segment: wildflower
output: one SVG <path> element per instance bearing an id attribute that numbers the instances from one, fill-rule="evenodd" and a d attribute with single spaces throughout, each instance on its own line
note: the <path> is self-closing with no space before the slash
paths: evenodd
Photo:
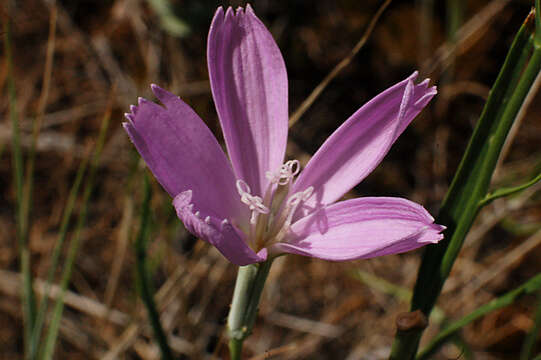
<path id="1" fill-rule="evenodd" d="M 301 172 L 298 160 L 284 161 L 288 129 L 288 82 L 283 58 L 270 33 L 247 4 L 246 9 L 218 8 L 210 27 L 207 52 L 211 89 L 225 139 L 229 160 L 209 129 L 193 110 L 176 96 L 152 84 L 152 90 L 164 107 L 141 98 L 137 106 L 132 106 L 124 126 L 129 136 L 155 177 L 172 197 L 177 214 L 189 231 L 213 245 L 234 264 L 243 265 L 264 261 L 267 257 L 290 253 L 337 261 L 366 258 L 408 251 L 442 239 L 443 226 L 434 224 L 434 220 L 422 206 L 405 199 L 390 197 L 366 197 L 337 201 L 346 193 L 366 177 L 380 162 L 396 139 L 436 93 L 435 87 L 428 87 L 428 79 L 415 85 L 416 73 L 381 93 L 358 110 L 329 137 Z"/>

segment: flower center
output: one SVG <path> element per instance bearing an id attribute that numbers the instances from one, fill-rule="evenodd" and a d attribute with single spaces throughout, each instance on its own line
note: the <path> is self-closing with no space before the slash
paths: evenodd
<path id="1" fill-rule="evenodd" d="M 299 207 L 313 195 L 313 187 L 311 186 L 304 190 L 285 197 L 276 196 L 279 190 L 287 194 L 290 185 L 295 177 L 300 171 L 300 164 L 298 160 L 290 160 L 280 166 L 280 168 L 274 171 L 267 171 L 266 176 L 270 183 L 265 193 L 264 198 L 252 195 L 249 185 L 244 181 L 239 179 L 236 183 L 237 189 L 242 202 L 248 206 L 251 211 L 250 222 L 250 228 L 248 232 L 249 243 L 258 251 L 270 242 L 278 242 L 282 240 L 289 230 L 294 214 Z"/>

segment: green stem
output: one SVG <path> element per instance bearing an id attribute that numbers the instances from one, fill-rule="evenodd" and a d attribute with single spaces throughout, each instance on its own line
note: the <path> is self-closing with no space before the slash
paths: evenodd
<path id="1" fill-rule="evenodd" d="M 232 360 L 241 359 L 243 341 L 250 335 L 256 318 L 261 294 L 273 260 L 271 259 L 261 263 L 248 265 L 239 267 L 233 298 L 230 311 L 228 318 L 228 328 L 230 356 Z"/>
<path id="2" fill-rule="evenodd" d="M 540 181 L 541 181 L 541 173 L 526 183 L 513 187 L 500 188 L 489 194 L 482 200 L 480 202 L 478 206 L 483 207 L 487 205 L 493 201 L 499 198 L 508 196 L 524 190 Z"/>
<path id="3" fill-rule="evenodd" d="M 534 320 L 534 324 L 528 333 L 522 347 L 521 352 L 520 360 L 526 360 L 531 359 L 531 355 L 534 349 L 539 333 L 541 329 L 541 291 L 538 291 L 537 302 L 537 308 L 535 312 Z"/>
<path id="4" fill-rule="evenodd" d="M 541 288 L 541 274 L 538 274 L 517 288 L 499 297 L 480 307 L 471 313 L 456 321 L 448 326 L 437 335 L 419 354 L 416 358 L 416 360 L 423 360 L 428 359 L 449 339 L 464 326 L 474 321 L 491 312 L 507 306 L 511 304 L 519 298 L 527 294 L 531 294 L 537 291 Z"/>
<path id="5" fill-rule="evenodd" d="M 445 233 L 445 239 L 438 244 L 429 246 L 425 250 L 414 290 L 411 311 L 419 309 L 428 317 L 432 310 L 462 246 L 464 240 L 480 208 L 479 203 L 486 195 L 495 166 L 506 137 L 521 106 L 540 68 L 541 52 L 534 42 L 534 52 L 525 70 L 523 71 L 524 52 L 531 52 L 530 32 L 533 18 L 531 13 L 518 32 L 491 92 L 448 192 L 443 202 L 436 222 L 447 226 Z M 424 329 L 416 329 L 407 333 L 407 337 L 401 333 L 397 333 L 392 349 L 390 359 L 413 360 Z M 510 92 L 508 86 L 516 77 L 518 72 L 522 74 L 515 89 Z"/>
<path id="6" fill-rule="evenodd" d="M 35 299 L 32 285 L 30 252 L 28 248 L 28 238 L 27 223 L 25 217 L 25 212 L 23 190 L 23 159 L 20 142 L 20 133 L 17 109 L 16 94 L 13 71 L 13 61 L 11 49 L 11 42 L 10 19 L 8 15 L 3 19 L 4 43 L 4 47 L 7 66 L 7 81 L 9 101 L 9 110 L 12 126 L 12 154 L 14 181 L 16 189 L 16 234 L 19 250 L 20 271 L 22 272 L 23 284 L 21 295 L 21 299 L 23 310 L 23 323 L 25 358 L 28 358 L 31 342 L 31 336 L 35 321 Z"/>
<path id="7" fill-rule="evenodd" d="M 520 107 L 539 69 L 540 52 L 536 51 L 511 97 L 507 102 L 504 96 L 507 92 L 508 80 L 512 78 L 515 72 L 523 69 L 514 68 L 528 42 L 525 23 L 520 30 L 493 88 L 466 152 L 444 201 L 437 221 L 449 227 L 445 233 L 446 239 L 440 244 L 428 248 L 423 257 L 423 261 L 414 293 L 413 304 L 414 309 L 420 308 L 426 315 L 430 312 L 450 271 L 464 239 L 479 209 L 479 201 L 486 196 L 491 177 L 498 157 L 507 134 Z M 497 117 L 498 113 L 502 113 L 501 117 Z"/>
<path id="8" fill-rule="evenodd" d="M 457 38 L 457 33 L 463 21 L 463 0 L 446 0 L 446 19 L 447 41 L 454 45 L 456 44 Z M 445 77 L 447 81 L 445 82 L 450 82 L 454 76 L 455 69 L 456 53 L 453 53 L 451 56 L 450 63 Z"/>
<path id="9" fill-rule="evenodd" d="M 84 177 L 88 162 L 89 157 L 85 155 L 77 172 L 76 177 L 69 193 L 60 226 L 59 234 L 52 252 L 52 259 L 48 271 L 44 293 L 37 312 L 35 324 L 32 333 L 30 348 L 30 357 L 32 360 L 36 356 L 39 346 L 39 342 L 45 319 L 48 306 L 50 288 L 54 278 L 63 245 L 65 241 L 68 228 L 78 195 L 80 186 Z"/>
<path id="10" fill-rule="evenodd" d="M 63 269 L 60 286 L 61 290 L 56 300 L 51 320 L 49 325 L 41 354 L 40 359 L 47 360 L 52 359 L 57 341 L 59 329 L 64 307 L 64 298 L 67 287 L 71 278 L 73 268 L 80 245 L 81 236 L 86 220 L 89 203 L 93 190 L 102 149 L 105 142 L 111 111 L 111 106 L 109 106 L 103 119 L 88 175 L 87 182 L 83 194 L 81 208 L 75 229 L 74 235 L 69 245 L 67 256 Z"/>
<path id="11" fill-rule="evenodd" d="M 138 288 L 141 298 L 147 310 L 151 325 L 153 329 L 154 336 L 159 346 L 162 355 L 162 359 L 167 360 L 171 360 L 174 358 L 170 349 L 165 332 L 161 324 L 159 313 L 156 306 L 149 276 L 148 265 L 146 257 L 147 250 L 146 241 L 150 228 L 150 203 L 151 191 L 148 176 L 144 175 L 144 197 L 142 207 L 141 220 L 139 232 L 135 243 L 136 251 L 136 272 Z"/>

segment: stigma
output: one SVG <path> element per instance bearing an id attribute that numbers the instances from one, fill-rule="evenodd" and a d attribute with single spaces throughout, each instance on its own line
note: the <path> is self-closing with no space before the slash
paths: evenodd
<path id="1" fill-rule="evenodd" d="M 241 202 L 247 206 L 251 212 L 249 223 L 251 228 L 246 230 L 249 243 L 255 246 L 257 251 L 269 244 L 281 241 L 288 232 L 295 213 L 313 194 L 314 188 L 311 186 L 302 191 L 284 196 L 275 196 L 277 191 L 282 191 L 282 193 L 287 193 L 291 184 L 300 171 L 300 164 L 298 160 L 290 160 L 281 165 L 278 169 L 266 172 L 266 178 L 270 181 L 264 195 L 260 196 L 251 193 L 251 187 L 243 180 L 239 179 L 236 183 L 237 190 L 239 194 Z"/>

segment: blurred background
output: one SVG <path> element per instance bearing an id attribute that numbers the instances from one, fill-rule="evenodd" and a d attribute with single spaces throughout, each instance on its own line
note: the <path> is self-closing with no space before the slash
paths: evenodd
<path id="1" fill-rule="evenodd" d="M 2 23 L 10 18 L 16 99 L 23 155 L 27 156 L 32 143 L 32 122 L 41 117 L 41 129 L 36 148 L 34 191 L 28 231 L 31 268 L 38 298 L 42 295 L 68 194 L 81 162 L 91 154 L 106 112 L 112 113 L 69 286 L 55 359 L 159 359 L 159 354 L 135 288 L 133 240 L 138 228 L 144 167 L 121 126 L 123 115 L 140 95 L 154 100 L 149 85 L 155 83 L 178 95 L 194 109 L 222 141 L 208 81 L 205 38 L 216 7 L 245 5 L 243 1 L 120 0 L 94 1 L 7 0 L 0 5 Z M 305 162 L 343 121 L 370 98 L 417 70 L 438 86 L 439 94 L 398 140 L 381 165 L 352 192 L 352 196 L 402 196 L 422 204 L 435 215 L 514 36 L 534 1 L 475 0 L 465 1 L 392 1 L 380 18 L 366 44 L 289 131 L 288 157 Z M 296 256 L 282 257 L 274 264 L 264 292 L 254 334 L 245 342 L 246 357 L 293 359 L 383 359 L 388 356 L 398 314 L 408 310 L 408 298 L 416 277 L 421 251 L 348 263 L 333 263 Z M 224 328 L 237 270 L 214 249 L 186 232 L 176 216 L 168 194 L 152 179 L 152 224 L 149 256 L 158 305 L 173 348 L 181 359 L 227 358 Z M 535 186 L 513 197 L 499 200 L 481 211 L 447 282 L 424 341 L 434 335 L 446 319 L 457 319 L 540 272 L 541 242 L 541 186 Z M 283 54 L 289 75 L 289 109 L 293 112 L 333 68 L 349 54 L 382 4 L 381 0 L 291 1 L 253 0 L 252 7 L 272 33 Z M 23 338 L 18 251 L 15 224 L 16 191 L 13 179 L 12 142 L 7 85 L 8 69 L 3 45 L 0 60 L 0 329 L 0 359 L 22 359 Z M 516 359 L 532 321 L 537 300 L 528 296 L 467 326 L 453 342 L 445 346 L 435 358 Z M 519 184 L 541 168 L 541 101 L 537 95 L 526 110 L 493 180 L 494 186 Z M 73 237 L 75 225 L 72 220 L 66 241 Z M 46 69 L 48 45 L 52 67 Z M 81 200 L 75 205 L 75 216 L 81 212 Z M 52 22 L 56 27 L 54 39 L 49 33 Z M 6 42 L 5 28 L 0 41 Z"/>

